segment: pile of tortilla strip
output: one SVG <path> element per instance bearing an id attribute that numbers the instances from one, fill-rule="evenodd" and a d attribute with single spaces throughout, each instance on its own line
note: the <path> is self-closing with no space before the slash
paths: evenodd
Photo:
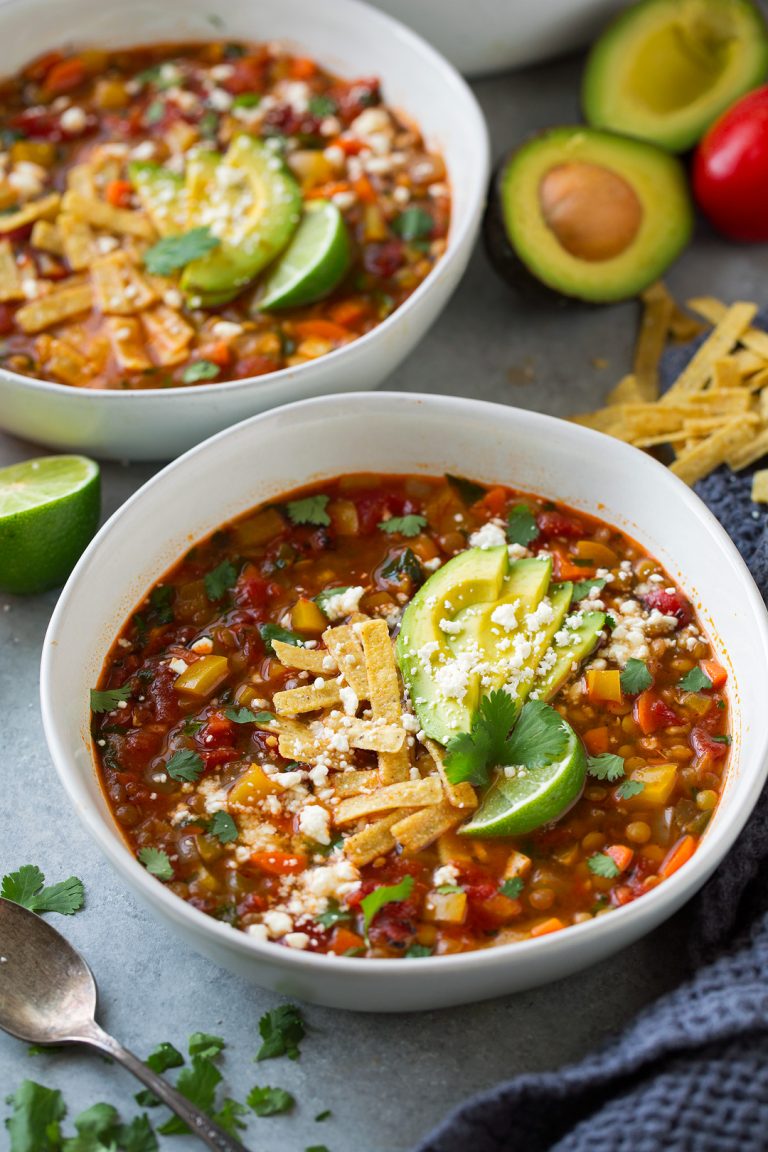
<path id="1" fill-rule="evenodd" d="M 738 472 L 768 454 L 768 332 L 751 326 L 758 306 L 750 302 L 738 302 L 728 306 L 711 296 L 689 300 L 686 306 L 712 328 L 709 334 L 671 387 L 660 397 L 658 369 L 661 356 L 668 340 L 690 340 L 706 327 L 681 310 L 660 282 L 643 293 L 645 309 L 635 353 L 633 374 L 624 377 L 608 396 L 606 406 L 597 411 L 572 417 L 573 421 L 646 449 L 667 445 L 674 455 L 670 470 L 691 486 L 723 463 Z M 755 501 L 768 502 L 768 469 L 754 472 L 751 498 Z"/>
<path id="2" fill-rule="evenodd" d="M 445 774 L 442 747 L 427 740 L 425 749 L 414 740 L 415 718 L 407 709 L 387 623 L 356 612 L 347 624 L 328 628 L 321 637 L 325 647 L 305 648 L 273 640 L 274 653 L 284 666 L 315 676 L 314 681 L 276 693 L 273 700 L 274 719 L 258 723 L 262 729 L 273 734 L 279 754 L 288 760 L 329 769 L 330 807 L 333 825 L 344 833 L 344 853 L 355 865 L 362 866 L 400 846 L 414 854 L 449 833 L 478 805 L 475 791 L 469 783 L 451 784 Z M 354 749 L 376 753 L 376 767 L 360 768 L 355 765 Z"/>

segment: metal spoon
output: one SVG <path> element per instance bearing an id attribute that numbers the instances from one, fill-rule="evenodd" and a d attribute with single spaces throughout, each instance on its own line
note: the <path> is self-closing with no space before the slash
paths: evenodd
<path id="1" fill-rule="evenodd" d="M 217 1152 L 248 1152 L 244 1145 L 228 1134 L 134 1055 L 101 1029 L 95 1019 L 97 992 L 95 980 L 85 960 L 64 937 L 39 916 L 12 902 L 0 898 L 0 1028 L 21 1040 L 38 1045 L 81 1044 L 108 1056 L 124 1066 L 180 1118 L 209 1147 Z"/>

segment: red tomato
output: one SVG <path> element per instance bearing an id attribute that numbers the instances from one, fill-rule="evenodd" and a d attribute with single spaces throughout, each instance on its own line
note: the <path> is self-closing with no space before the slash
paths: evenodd
<path id="1" fill-rule="evenodd" d="M 715 122 L 699 144 L 693 163 L 693 188 L 699 206 L 715 227 L 731 239 L 742 241 L 768 241 L 768 91 L 768 85 L 750 93 L 739 101 Z"/>

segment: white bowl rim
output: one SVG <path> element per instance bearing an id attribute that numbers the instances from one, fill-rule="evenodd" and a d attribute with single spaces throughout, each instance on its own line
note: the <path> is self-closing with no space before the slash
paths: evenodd
<path id="1" fill-rule="evenodd" d="M 468 83 L 448 60 L 420 35 L 387 13 L 360 0 L 335 0 L 338 4 L 358 13 L 365 12 L 365 17 L 384 32 L 408 44 L 423 56 L 442 77 L 447 90 L 464 103 L 466 110 L 474 120 L 482 161 L 472 176 L 465 212 L 454 230 L 455 211 L 453 203 L 446 250 L 425 278 L 405 301 L 373 329 L 347 344 L 324 355 L 321 360 L 326 364 L 383 339 L 394 325 L 407 316 L 437 280 L 442 278 L 460 255 L 463 243 L 474 228 L 478 205 L 483 206 L 490 172 L 490 139 L 488 127 L 478 102 Z M 228 394 L 262 382 L 271 384 L 289 376 L 293 380 L 312 371 L 316 361 L 311 361 L 260 375 L 215 384 L 183 385 L 174 388 L 110 389 L 84 389 L 3 369 L 4 374 L 18 384 L 33 391 L 63 396 L 90 396 L 96 403 L 135 402 L 132 397 L 140 397 L 151 403 L 167 403 L 174 396 L 198 396 Z M 14 6 L 26 6 L 27 0 L 2 0 L 0 7 L 0 23 L 4 10 Z M 139 38 L 135 46 L 142 46 Z"/>
<path id="2" fill-rule="evenodd" d="M 60 595 L 44 639 L 40 675 L 41 708 L 45 737 L 60 780 L 83 823 L 118 873 L 125 874 L 149 904 L 158 906 L 172 922 L 196 928 L 225 949 L 280 965 L 290 972 L 312 974 L 327 967 L 338 972 L 369 973 L 372 981 L 386 973 L 402 984 L 413 974 L 413 966 L 388 959 L 363 959 L 299 951 L 254 939 L 193 907 L 150 875 L 131 853 L 115 822 L 109 823 L 83 805 L 79 770 L 70 764 L 54 715 L 52 660 L 58 644 L 57 631 L 77 586 L 79 575 L 119 525 L 128 508 L 148 498 L 170 472 L 185 467 L 230 436 L 269 421 L 312 408 L 389 403 L 435 406 L 461 417 L 479 409 L 505 413 L 536 434 L 567 422 L 546 414 L 480 400 L 430 394 L 386 391 L 334 394 L 303 400 L 259 413 L 208 438 L 160 470 L 111 515 L 84 552 Z M 677 893 L 697 888 L 695 879 L 703 875 L 703 883 L 734 843 L 753 810 L 768 775 L 768 725 L 759 744 L 750 748 L 750 761 L 758 767 L 752 773 L 740 773 L 740 801 L 718 819 L 717 814 L 691 859 L 670 877 L 642 897 L 604 915 L 551 934 L 462 953 L 419 958 L 418 972 L 469 967 L 481 972 L 507 959 L 539 956 L 544 951 L 589 937 L 596 941 L 651 917 L 653 909 L 660 910 L 659 921 L 688 897 L 678 898 Z M 589 449 L 613 451 L 639 467 L 640 459 L 665 482 L 690 513 L 710 533 L 741 587 L 764 658 L 768 663 L 768 610 L 747 566 L 727 533 L 700 498 L 661 463 L 631 446 L 581 425 L 567 425 L 574 439 L 582 440 L 588 457 Z M 91 769 L 96 772 L 91 750 Z"/>

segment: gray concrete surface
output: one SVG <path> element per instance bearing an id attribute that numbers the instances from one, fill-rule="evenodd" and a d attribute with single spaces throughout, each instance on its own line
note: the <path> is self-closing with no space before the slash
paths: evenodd
<path id="1" fill-rule="evenodd" d="M 550 1068 L 578 1058 L 681 978 L 685 964 L 686 913 L 619 956 L 585 973 L 533 992 L 475 1006 L 414 1016 L 357 1016 L 310 1007 L 305 1013 L 311 1029 L 300 1061 L 253 1065 L 260 1015 L 276 998 L 220 970 L 187 949 L 135 902 L 88 840 L 59 787 L 43 741 L 37 698 L 39 653 L 55 594 L 27 600 L 0 595 L 0 699 L 2 706 L 0 873 L 30 861 L 40 864 L 52 882 L 76 872 L 86 883 L 89 906 L 78 917 L 54 921 L 87 956 L 101 985 L 101 1022 L 141 1056 L 165 1038 L 182 1047 L 189 1033 L 199 1028 L 223 1034 L 230 1046 L 225 1068 L 230 1093 L 241 1099 L 256 1082 L 283 1086 L 295 1093 L 300 1105 L 290 1118 L 254 1119 L 245 1140 L 255 1152 L 299 1152 L 308 1146 L 325 1143 L 331 1152 L 400 1152 L 409 1148 L 459 1100 L 519 1072 Z M 420 348 L 389 382 L 391 388 L 472 396 L 563 415 L 594 405 L 628 367 L 638 313 L 634 303 L 604 309 L 534 308 L 520 304 L 492 272 L 479 249 L 457 294 Z M 576 121 L 579 63 L 573 60 L 475 85 L 491 124 L 496 157 L 531 128 Z M 25 1076 L 62 1088 L 73 1112 L 101 1098 L 130 1109 L 134 1087 L 122 1071 L 75 1052 L 29 1057 L 24 1046 L 0 1034 L 0 1101 Z M 678 296 L 711 291 L 727 299 L 756 298 L 767 270 L 765 249 L 731 247 L 703 231 L 667 279 Z M 154 472 L 153 466 L 105 466 L 105 517 Z M 33 446 L 0 435 L 0 466 L 37 454 Z M 163 1146 L 187 1152 L 198 1145 L 178 1136 Z M 321 1125 L 314 1114 L 329 1107 L 334 1116 Z"/>

